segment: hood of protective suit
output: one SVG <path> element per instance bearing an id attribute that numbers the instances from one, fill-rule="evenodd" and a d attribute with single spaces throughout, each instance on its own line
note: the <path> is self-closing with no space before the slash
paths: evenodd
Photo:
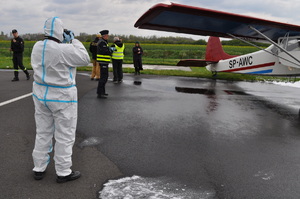
<path id="1" fill-rule="evenodd" d="M 44 29 L 45 36 L 48 36 L 53 37 L 57 39 L 62 42 L 63 40 L 63 30 L 64 30 L 63 26 L 63 22 L 57 17 L 50 17 L 52 18 L 48 18 L 45 22 Z"/>

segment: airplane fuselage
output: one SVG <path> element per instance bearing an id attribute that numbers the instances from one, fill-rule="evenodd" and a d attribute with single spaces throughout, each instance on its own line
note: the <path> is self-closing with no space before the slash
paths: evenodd
<path id="1" fill-rule="evenodd" d="M 206 68 L 211 71 L 216 72 L 227 72 L 247 74 L 266 75 L 272 76 L 289 75 L 300 75 L 300 68 L 293 67 L 293 64 L 285 63 L 289 65 L 283 65 L 279 57 L 275 56 L 267 52 L 273 52 L 276 47 L 272 45 L 264 50 L 262 50 L 248 54 L 228 59 L 221 60 L 217 63 L 207 65 Z"/>

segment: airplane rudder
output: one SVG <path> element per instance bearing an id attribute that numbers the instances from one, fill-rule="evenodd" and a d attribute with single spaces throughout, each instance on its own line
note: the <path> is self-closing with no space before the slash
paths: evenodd
<path id="1" fill-rule="evenodd" d="M 221 59 L 220 55 L 224 53 L 221 42 L 219 38 L 220 37 L 216 37 L 210 36 L 208 40 L 208 41 L 206 49 L 206 54 L 205 59 L 208 60 L 215 61 L 219 61 Z"/>
<path id="2" fill-rule="evenodd" d="M 205 59 L 207 60 L 214 61 L 218 62 L 218 61 L 231 58 L 233 57 L 237 57 L 234 55 L 230 55 L 224 52 L 221 41 L 219 37 L 215 37 L 211 36 L 208 41 L 206 51 L 206 55 Z"/>

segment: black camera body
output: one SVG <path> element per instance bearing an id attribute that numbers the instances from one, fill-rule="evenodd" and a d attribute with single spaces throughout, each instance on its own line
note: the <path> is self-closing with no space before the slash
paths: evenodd
<path id="1" fill-rule="evenodd" d="M 67 33 L 65 34 L 70 35 L 71 31 L 66 29 L 64 29 L 64 33 Z"/>

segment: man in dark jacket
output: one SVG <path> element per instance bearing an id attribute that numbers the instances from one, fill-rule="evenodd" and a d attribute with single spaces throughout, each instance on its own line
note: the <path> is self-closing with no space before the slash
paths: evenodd
<path id="1" fill-rule="evenodd" d="M 96 97 L 101 98 L 107 98 L 107 94 L 108 95 L 105 91 L 105 86 L 107 82 L 108 78 L 108 66 L 111 60 L 111 57 L 112 51 L 108 44 L 108 42 L 109 34 L 108 36 L 109 31 L 107 30 L 103 30 L 99 32 L 102 36 L 103 37 L 99 39 L 97 49 L 97 61 L 100 65 L 100 78 L 98 84 L 97 92 L 98 96 Z"/>
<path id="2" fill-rule="evenodd" d="M 140 74 L 140 70 L 143 70 L 142 63 L 142 59 L 143 51 L 142 47 L 141 47 L 139 42 L 137 41 L 135 44 L 135 45 L 132 50 L 133 52 L 133 59 L 135 71 L 135 75 L 139 75 Z"/>
<path id="3" fill-rule="evenodd" d="M 91 80 L 95 80 L 94 79 L 98 81 L 100 78 L 100 68 L 99 64 L 96 59 L 97 59 L 97 48 L 98 42 L 101 36 L 102 35 L 98 34 L 97 35 L 95 39 L 95 40 L 90 43 L 90 47 L 89 49 L 92 54 L 92 61 L 93 65 L 91 77 Z"/>
<path id="4" fill-rule="evenodd" d="M 26 75 L 28 81 L 30 79 L 30 75 L 26 68 L 24 67 L 23 62 L 24 40 L 23 42 L 23 39 L 21 37 L 20 38 L 16 29 L 12 30 L 12 32 L 14 37 L 11 41 L 11 46 L 10 51 L 13 51 L 13 56 L 14 74 L 14 79 L 13 77 L 12 81 L 19 81 L 19 77 L 18 76 L 19 72 L 18 71 L 19 67 L 23 70 Z"/>

